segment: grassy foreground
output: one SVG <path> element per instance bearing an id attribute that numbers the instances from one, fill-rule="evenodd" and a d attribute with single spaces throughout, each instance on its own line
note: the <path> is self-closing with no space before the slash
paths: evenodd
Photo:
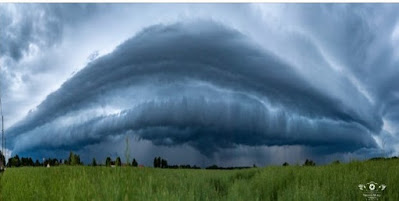
<path id="1" fill-rule="evenodd" d="M 387 188 L 379 200 L 399 200 L 399 160 L 381 161 L 353 162 L 349 164 L 344 164 L 310 167 L 303 167 L 297 166 L 256 168 L 241 170 L 195 170 L 140 168 L 125 167 L 119 168 L 93 167 L 70 167 L 66 166 L 46 168 L 37 167 L 15 168 L 9 168 L 0 178 L 0 199 L 4 201 L 15 200 L 129 200 L 189 201 L 194 200 L 227 200 L 231 201 L 238 200 L 252 201 L 261 200 L 338 200 L 365 200 L 357 186 L 361 183 L 366 183 L 371 181 L 386 184 Z"/>

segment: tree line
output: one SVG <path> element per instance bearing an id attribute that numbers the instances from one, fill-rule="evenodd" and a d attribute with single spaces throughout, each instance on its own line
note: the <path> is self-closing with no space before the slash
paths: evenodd
<path id="1" fill-rule="evenodd" d="M 43 159 L 43 163 L 38 160 L 37 159 L 34 163 L 32 158 L 30 157 L 24 157 L 20 158 L 17 154 L 13 157 L 9 158 L 6 166 L 9 167 L 13 167 L 32 166 L 32 167 L 39 166 L 44 166 L 51 165 L 49 166 L 68 165 L 83 165 L 83 164 L 80 159 L 80 156 L 71 152 L 67 160 L 52 158 L 47 158 Z"/>
<path id="2" fill-rule="evenodd" d="M 200 167 L 188 165 L 168 165 L 168 164 L 167 160 L 162 158 L 158 156 L 154 158 L 153 165 L 154 168 L 161 168 L 178 169 L 200 169 Z"/>
<path id="3" fill-rule="evenodd" d="M 49 166 L 69 165 L 73 166 L 80 165 L 84 165 L 81 160 L 79 155 L 72 152 L 70 152 L 68 159 L 64 159 L 49 158 L 43 159 L 43 163 L 38 160 L 34 162 L 32 158 L 28 157 L 27 158 L 23 157 L 21 158 L 17 155 L 8 159 L 7 167 L 21 167 L 28 166 L 37 167 L 51 165 Z M 155 157 L 153 165 L 154 168 L 159 168 L 182 169 L 201 169 L 197 166 L 185 165 L 169 165 L 167 160 L 160 157 Z M 104 165 L 108 167 L 119 166 L 129 166 L 138 167 L 139 165 L 138 161 L 134 157 L 132 162 L 122 164 L 120 156 L 113 161 L 111 157 L 107 157 Z M 102 164 L 97 162 L 95 158 L 93 158 L 91 163 L 88 165 L 93 166 L 102 166 Z M 4 157 L 3 156 L 0 152 L 0 157 Z"/>
<path id="4" fill-rule="evenodd" d="M 35 163 L 31 157 L 23 157 L 21 158 L 17 155 L 8 159 L 8 161 L 6 165 L 8 167 L 18 167 L 29 166 L 36 167 L 51 165 L 49 166 L 68 165 L 75 166 L 80 165 L 84 165 L 82 161 L 81 160 L 79 155 L 72 152 L 70 152 L 69 157 L 66 159 L 47 158 L 43 159 L 43 163 L 36 159 Z M 112 157 L 107 157 L 106 159 L 105 166 L 122 166 L 122 163 L 120 157 L 117 157 L 115 161 L 110 158 Z M 126 165 L 130 165 L 134 167 L 138 167 L 138 163 L 136 159 L 134 158 L 131 164 L 124 164 Z M 98 166 L 102 164 L 97 163 L 96 159 L 94 157 L 90 165 L 93 166 Z M 0 151 L 0 157 L 3 157 L 2 159 L 5 160 L 4 157 Z"/>
<path id="5" fill-rule="evenodd" d="M 17 155 L 8 159 L 6 167 L 18 167 L 29 166 L 36 167 L 51 165 L 49 166 L 68 165 L 74 166 L 79 165 L 84 165 L 81 160 L 79 155 L 72 152 L 70 152 L 69 156 L 66 160 L 61 159 L 51 158 L 43 159 L 43 162 L 37 160 L 33 161 L 33 159 L 29 157 L 23 157 L 21 158 Z M 169 165 L 167 160 L 159 156 L 154 158 L 153 163 L 153 167 L 156 168 L 182 169 L 202 169 L 196 165 L 192 166 L 187 164 L 185 165 Z M 129 166 L 138 167 L 139 165 L 135 158 L 130 162 L 122 164 L 120 156 L 113 161 L 111 157 L 107 157 L 104 165 L 108 167 L 115 166 Z M 248 166 L 238 167 L 220 167 L 216 165 L 212 165 L 205 168 L 206 169 L 222 169 L 226 170 L 235 169 L 239 169 L 252 168 Z M 395 160 L 399 158 L 395 156 L 390 158 L 380 157 L 374 158 L 368 159 L 372 161 L 385 160 Z M 316 163 L 312 160 L 306 159 L 302 166 L 316 166 Z M 92 166 L 102 166 L 102 164 L 97 162 L 94 157 L 89 165 Z M 5 161 L 4 155 L 0 152 L 0 160 Z M 336 160 L 330 164 L 340 164 L 340 161 Z M 289 166 L 289 163 L 286 162 L 281 165 L 285 166 Z M 252 167 L 256 167 L 255 163 Z"/>
<path id="6" fill-rule="evenodd" d="M 84 165 L 81 160 L 79 155 L 72 152 L 70 152 L 69 156 L 66 160 L 61 159 L 51 158 L 43 159 L 43 163 L 38 160 L 34 162 L 32 158 L 28 157 L 23 157 L 21 158 L 17 155 L 8 159 L 7 167 L 19 167 L 28 166 L 37 167 L 51 165 L 49 166 L 68 165 L 75 166 L 80 165 Z M 156 168 L 182 169 L 202 169 L 196 165 L 192 166 L 187 164 L 185 165 L 169 165 L 167 160 L 159 156 L 154 158 L 153 163 L 153 167 Z M 104 165 L 108 167 L 122 166 L 121 158 L 117 157 L 113 161 L 111 157 L 107 157 Z M 237 167 L 220 167 L 216 165 L 212 165 L 205 168 L 206 169 L 222 169 L 226 170 L 251 168 L 249 166 Z M 138 167 L 139 165 L 136 159 L 133 158 L 132 162 L 127 163 L 122 165 L 129 166 Z M 307 159 L 302 166 L 314 166 L 316 165 L 314 161 Z M 95 158 L 93 158 L 91 163 L 88 165 L 93 166 L 102 166 L 102 164 L 97 162 Z M 290 166 L 286 161 L 282 166 Z M 0 152 L 0 156 L 5 161 L 4 157 Z M 335 161 L 334 164 L 340 163 L 339 161 Z M 252 167 L 256 167 L 255 163 Z"/>

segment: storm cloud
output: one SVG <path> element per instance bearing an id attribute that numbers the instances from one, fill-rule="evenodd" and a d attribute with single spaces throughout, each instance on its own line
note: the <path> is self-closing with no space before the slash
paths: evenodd
<path id="1" fill-rule="evenodd" d="M 369 131 L 378 131 L 380 125 L 366 99 L 349 86 L 342 89 L 364 104 L 365 108 L 353 108 L 332 95 L 325 94 L 300 77 L 290 66 L 271 54 L 262 50 L 240 33 L 210 21 L 189 23 L 181 23 L 167 26 L 157 25 L 148 28 L 122 44 L 113 52 L 94 61 L 61 86 L 59 90 L 51 94 L 33 111 L 22 121 L 8 131 L 11 141 L 16 147 L 15 151 L 22 151 L 29 146 L 33 150 L 47 141 L 48 146 L 70 146 L 86 144 L 101 141 L 109 135 L 116 135 L 132 131 L 144 139 L 151 140 L 154 144 L 169 145 L 188 143 L 207 155 L 221 148 L 229 148 L 239 144 L 250 145 L 323 145 L 351 150 L 376 146 Z M 82 110 L 101 108 L 109 106 L 121 111 L 116 114 L 104 115 L 70 125 L 60 126 L 55 123 L 65 118 L 79 117 Z M 54 135 L 59 135 L 60 142 L 54 142 Z"/>
<path id="2" fill-rule="evenodd" d="M 293 154 L 293 150 L 302 150 L 303 157 L 338 156 L 374 156 L 380 154 L 395 154 L 398 133 L 395 125 L 399 120 L 397 113 L 399 100 L 398 55 L 392 41 L 398 41 L 395 31 L 396 21 L 380 23 L 377 14 L 384 10 L 387 16 L 395 18 L 394 8 L 382 6 L 317 5 L 284 6 L 288 14 L 279 16 L 279 24 L 289 24 L 285 20 L 296 19 L 296 25 L 281 27 L 274 22 L 262 28 L 263 37 L 256 31 L 251 32 L 237 24 L 215 19 L 192 19 L 170 23 L 163 23 L 147 26 L 107 54 L 91 53 L 87 65 L 68 79 L 22 119 L 7 130 L 8 148 L 17 153 L 37 156 L 46 152 L 66 152 L 70 150 L 86 150 L 129 136 L 145 143 L 149 142 L 154 146 L 191 150 L 209 159 L 225 156 L 231 158 L 243 150 L 249 150 L 255 154 L 259 152 L 251 148 L 278 150 Z M 253 8 L 243 5 L 244 10 L 249 8 L 265 13 L 270 7 L 279 10 L 279 5 L 260 5 L 254 4 Z M 12 56 L 16 61 L 21 57 L 8 50 L 2 50 L 4 55 Z M 338 26 L 337 30 L 328 30 L 326 23 Z M 20 45 L 19 55 L 26 50 L 25 45 Z M 381 39 L 379 35 L 391 37 L 389 41 Z M 267 19 L 273 19 L 275 13 L 271 12 Z M 377 33 L 374 28 L 378 26 L 383 30 Z M 333 17 L 327 18 L 318 18 L 325 15 Z M 283 151 L 286 146 L 292 151 Z M 282 32 L 281 36 L 276 36 L 277 32 Z M 378 71 L 372 66 L 380 66 Z"/>

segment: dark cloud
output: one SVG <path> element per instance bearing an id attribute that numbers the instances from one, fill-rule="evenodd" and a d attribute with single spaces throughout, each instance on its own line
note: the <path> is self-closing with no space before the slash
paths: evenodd
<path id="1" fill-rule="evenodd" d="M 309 147 L 321 147 L 329 153 L 344 152 L 352 152 L 360 149 L 375 148 L 377 144 L 372 137 L 381 131 L 382 120 L 375 108 L 351 83 L 344 79 L 338 80 L 345 84 L 335 86 L 340 93 L 332 94 L 308 81 L 290 65 L 283 61 L 283 55 L 277 56 L 263 49 L 244 35 L 219 23 L 208 21 L 197 21 L 167 25 L 157 25 L 145 29 L 132 38 L 124 42 L 111 53 L 93 61 L 61 86 L 58 90 L 51 94 L 33 111 L 7 131 L 11 148 L 16 152 L 27 152 L 34 153 L 38 148 L 55 150 L 62 149 L 68 150 L 103 142 L 115 136 L 127 134 L 138 136 L 157 145 L 170 146 L 189 145 L 205 155 L 210 156 L 219 151 L 241 145 L 250 146 L 297 145 Z M 342 95 L 351 96 L 351 102 L 344 101 Z"/>

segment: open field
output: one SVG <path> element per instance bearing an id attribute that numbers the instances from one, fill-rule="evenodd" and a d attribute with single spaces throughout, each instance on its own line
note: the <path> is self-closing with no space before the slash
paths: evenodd
<path id="1" fill-rule="evenodd" d="M 348 200 L 365 200 L 357 185 L 373 181 L 386 184 L 387 188 L 379 200 L 399 200 L 399 160 L 389 160 L 387 161 L 377 161 L 355 162 L 344 164 L 310 167 L 293 166 L 281 167 L 256 168 L 241 170 L 198 170 L 141 168 L 125 167 L 117 168 L 77 166 L 79 167 L 64 166 L 47 168 L 35 167 L 9 168 L 1 177 L 1 200 L 5 201 L 18 200 L 146 200 L 172 201 L 179 200 L 185 201 L 198 200 L 243 200 L 247 201 L 258 200 L 335 200 L 339 201 Z"/>

